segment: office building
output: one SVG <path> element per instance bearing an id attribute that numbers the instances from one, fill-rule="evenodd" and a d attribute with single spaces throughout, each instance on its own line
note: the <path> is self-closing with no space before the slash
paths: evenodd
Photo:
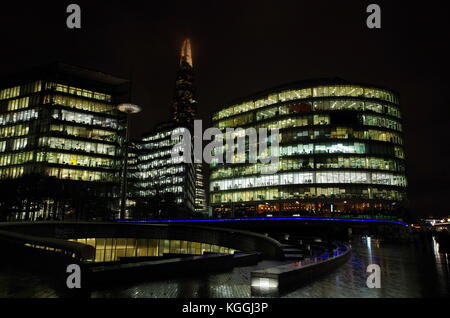
<path id="1" fill-rule="evenodd" d="M 74 216 L 85 218 L 93 217 L 98 212 L 105 216 L 117 208 L 118 185 L 120 180 L 121 152 L 120 146 L 125 122 L 123 114 L 117 111 L 116 105 L 127 97 L 130 82 L 113 76 L 62 63 L 53 64 L 17 74 L 2 81 L 0 85 L 0 182 L 7 187 L 17 186 L 17 203 L 10 203 L 17 212 L 7 217 L 13 219 L 60 218 Z M 83 205 L 91 202 L 92 209 Z M 39 189 L 34 179 L 40 180 Z M 99 203 L 102 208 L 93 211 Z"/>
<path id="2" fill-rule="evenodd" d="M 138 205 L 143 204 L 140 214 L 145 213 L 140 217 L 153 218 L 169 218 L 188 214 L 195 210 L 195 173 L 193 164 L 184 163 L 171 157 L 171 152 L 173 147 L 178 141 L 172 140 L 172 132 L 185 128 L 179 126 L 172 121 L 157 124 L 155 129 L 145 134 L 140 142 L 135 142 L 135 151 L 137 156 L 136 164 L 133 169 L 132 189 L 129 197 L 136 199 Z M 136 214 L 131 217 L 137 217 Z"/>
<path id="3" fill-rule="evenodd" d="M 142 140 L 135 142 L 136 164 L 132 169 L 132 189 L 130 195 L 136 202 L 135 214 L 129 216 L 135 218 L 171 218 L 182 217 L 197 211 L 206 211 L 206 198 L 203 181 L 203 169 L 201 164 L 185 163 L 171 157 L 172 147 L 180 141 L 172 140 L 172 134 L 182 129 L 193 130 L 193 123 L 197 116 L 197 103 L 194 84 L 193 65 L 190 40 L 186 39 L 183 43 L 180 56 L 179 68 L 176 75 L 174 95 L 171 110 L 170 120 L 156 125 L 153 129 L 143 135 Z"/>
<path id="4" fill-rule="evenodd" d="M 216 215 L 224 217 L 238 216 L 315 215 L 344 215 L 395 216 L 397 209 L 405 203 L 407 184 L 405 173 L 405 157 L 399 98 L 392 90 L 371 85 L 354 84 L 340 79 L 324 79 L 303 81 L 281 86 L 229 103 L 212 115 L 213 125 L 223 131 L 227 128 L 279 128 L 279 161 L 274 174 L 266 174 L 268 164 L 258 163 L 226 163 L 212 162 L 210 180 L 210 202 Z"/>

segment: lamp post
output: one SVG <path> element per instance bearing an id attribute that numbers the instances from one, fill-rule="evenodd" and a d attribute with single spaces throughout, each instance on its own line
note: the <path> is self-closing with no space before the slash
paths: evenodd
<path id="1" fill-rule="evenodd" d="M 137 105 L 129 103 L 124 103 L 117 106 L 118 110 L 126 114 L 125 140 L 122 144 L 122 153 L 124 154 L 123 163 L 122 179 L 121 192 L 121 203 L 119 219 L 123 219 L 125 216 L 126 205 L 127 191 L 127 180 L 128 158 L 128 152 L 129 130 L 129 115 L 138 113 L 141 111 L 141 107 Z"/>

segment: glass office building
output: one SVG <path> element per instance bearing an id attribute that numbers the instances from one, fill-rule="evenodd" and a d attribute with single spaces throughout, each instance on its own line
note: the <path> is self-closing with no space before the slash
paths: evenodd
<path id="1" fill-rule="evenodd" d="M 265 174 L 269 164 L 257 163 L 219 163 L 215 160 L 211 163 L 210 186 L 210 202 L 216 215 L 224 217 L 294 215 L 347 215 L 394 216 L 406 199 L 405 157 L 400 106 L 397 94 L 391 90 L 367 85 L 353 84 L 340 79 L 304 81 L 282 86 L 256 94 L 229 104 L 213 114 L 213 125 L 223 131 L 227 128 L 279 128 L 279 159 L 275 174 Z"/>
<path id="2" fill-rule="evenodd" d="M 131 176 L 130 176 L 132 187 L 130 195 L 135 201 L 150 200 L 146 208 L 147 212 L 152 212 L 151 217 L 172 217 L 179 212 L 181 216 L 186 214 L 195 210 L 195 176 L 194 165 L 172 158 L 171 154 L 172 148 L 179 142 L 172 139 L 172 133 L 177 132 L 184 128 L 171 121 L 158 124 L 155 129 L 145 134 L 141 141 L 134 142 L 135 163 L 130 166 Z M 131 217 L 138 217 L 136 214 Z"/>
<path id="3" fill-rule="evenodd" d="M 171 116 L 173 121 L 186 127 L 192 131 L 193 124 L 195 119 L 198 119 L 198 104 L 194 82 L 193 59 L 190 39 L 188 38 L 183 41 L 180 57 L 180 62 L 176 77 L 175 86 L 175 91 L 171 111 Z M 206 211 L 206 206 L 207 204 L 205 191 L 203 164 L 194 163 L 195 193 L 195 211 Z"/>
<path id="4" fill-rule="evenodd" d="M 143 135 L 142 139 L 134 143 L 136 158 L 136 164 L 130 168 L 132 189 L 130 195 L 136 203 L 135 213 L 129 217 L 138 218 L 168 218 L 185 217 L 195 211 L 206 211 L 206 198 L 204 185 L 202 164 L 192 163 L 185 163 L 180 160 L 173 159 L 171 155 L 172 148 L 179 142 L 171 139 L 172 134 L 185 129 L 192 131 L 194 121 L 197 117 L 197 104 L 193 70 L 193 63 L 190 40 L 185 38 L 181 50 L 179 64 L 176 76 L 173 100 L 171 106 L 171 114 L 170 121 L 163 122 L 155 126 L 153 130 Z"/>
<path id="5" fill-rule="evenodd" d="M 202 213 L 206 213 L 207 211 L 207 197 L 205 189 L 206 189 L 206 186 L 204 178 L 204 168 L 203 164 L 194 164 L 195 174 L 195 210 Z"/>
<path id="6" fill-rule="evenodd" d="M 117 104 L 128 92 L 128 81 L 105 74 L 61 63 L 55 63 L 48 66 L 35 69 L 10 77 L 2 82 L 0 88 L 0 179 L 3 183 L 33 175 L 42 177 L 49 182 L 59 180 L 58 187 L 73 193 L 80 189 L 88 189 L 100 197 L 109 198 L 112 210 L 117 194 L 117 187 L 120 177 L 122 135 L 124 126 L 123 115 L 115 109 Z M 30 219 L 53 217 L 60 218 L 64 213 L 68 214 L 75 208 L 66 200 L 57 200 L 46 193 L 44 198 L 36 203 L 32 213 L 25 216 L 23 211 L 12 217 L 19 219 L 25 218 Z"/>

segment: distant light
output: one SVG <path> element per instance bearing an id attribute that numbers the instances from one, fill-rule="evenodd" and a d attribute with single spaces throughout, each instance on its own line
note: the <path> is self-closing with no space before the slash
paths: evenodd
<path id="1" fill-rule="evenodd" d="M 138 113 L 142 110 L 140 106 L 134 104 L 128 103 L 124 103 L 117 106 L 117 107 L 119 111 L 129 114 L 133 114 Z"/>
<path id="2" fill-rule="evenodd" d="M 274 215 L 270 214 L 267 214 L 267 217 L 272 217 Z"/>

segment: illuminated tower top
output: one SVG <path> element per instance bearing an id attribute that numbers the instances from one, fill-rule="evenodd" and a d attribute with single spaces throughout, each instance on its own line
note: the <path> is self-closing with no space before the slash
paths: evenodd
<path id="1" fill-rule="evenodd" d="M 192 58 L 191 46 L 190 39 L 188 38 L 184 40 L 181 52 L 180 65 L 181 66 L 183 62 L 186 62 L 188 64 L 192 67 L 193 67 Z"/>
<path id="2" fill-rule="evenodd" d="M 172 119 L 179 124 L 186 125 L 192 125 L 197 115 L 197 102 L 195 94 L 193 71 L 192 53 L 191 48 L 190 39 L 185 39 L 182 46 L 180 57 L 180 63 L 176 79 L 174 96 L 172 106 Z"/>

